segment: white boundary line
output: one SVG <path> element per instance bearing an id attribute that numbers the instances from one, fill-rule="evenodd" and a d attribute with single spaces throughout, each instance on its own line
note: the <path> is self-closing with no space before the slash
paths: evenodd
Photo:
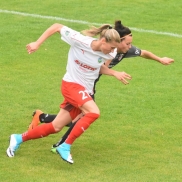
<path id="1" fill-rule="evenodd" d="M 87 22 L 88 21 L 76 20 L 68 19 L 59 17 L 51 16 L 45 16 L 36 14 L 32 14 L 20 12 L 14 11 L 4 10 L 0 9 L 0 13 L 14 14 L 18 15 L 31 17 L 45 19 L 57 20 L 61 21 L 77 23 L 82 24 L 86 24 L 99 25 L 100 27 L 101 23 Z M 172 36 L 173 37 L 182 38 L 182 35 L 180 34 L 173 33 L 167 32 L 163 32 L 152 30 L 139 29 L 139 28 L 130 27 L 130 29 L 138 32 L 143 32 L 155 34 L 160 35 Z"/>

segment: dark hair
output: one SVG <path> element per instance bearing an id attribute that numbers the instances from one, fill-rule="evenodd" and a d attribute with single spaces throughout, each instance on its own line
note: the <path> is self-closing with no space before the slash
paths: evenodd
<path id="1" fill-rule="evenodd" d="M 128 27 L 126 27 L 123 25 L 122 24 L 120 20 L 116 20 L 115 23 L 114 29 L 119 33 L 120 37 L 120 38 L 124 38 L 127 34 L 128 35 L 132 36 L 131 31 Z"/>

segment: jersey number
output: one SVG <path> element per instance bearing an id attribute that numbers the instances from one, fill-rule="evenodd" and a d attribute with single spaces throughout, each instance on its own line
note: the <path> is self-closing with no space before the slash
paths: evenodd
<path id="1" fill-rule="evenodd" d="M 82 94 L 82 100 L 86 99 L 86 98 L 90 97 L 90 96 L 87 91 L 79 91 L 79 94 Z"/>

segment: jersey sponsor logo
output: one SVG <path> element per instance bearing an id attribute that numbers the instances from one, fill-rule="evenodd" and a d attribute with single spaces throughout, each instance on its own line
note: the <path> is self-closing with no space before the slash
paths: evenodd
<path id="1" fill-rule="evenodd" d="M 90 70 L 94 71 L 98 69 L 96 68 L 94 68 L 88 65 L 82 63 L 78 60 L 75 60 L 75 63 L 79 65 L 80 67 Z"/>
<path id="2" fill-rule="evenodd" d="M 139 54 L 139 50 L 137 48 L 135 51 L 135 54 Z"/>

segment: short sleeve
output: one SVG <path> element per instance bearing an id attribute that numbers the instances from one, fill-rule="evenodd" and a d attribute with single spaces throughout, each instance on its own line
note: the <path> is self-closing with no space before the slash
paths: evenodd
<path id="1" fill-rule="evenodd" d="M 67 26 L 65 26 L 60 30 L 61 38 L 61 39 L 70 45 L 74 45 L 75 40 L 74 37 L 79 35 L 80 33 L 76 31 L 71 29 L 72 28 L 68 28 Z"/>
<path id="2" fill-rule="evenodd" d="M 125 58 L 134 57 L 140 56 L 141 54 L 141 49 L 138 48 L 132 45 L 132 46 L 127 53 L 126 52 Z"/>

